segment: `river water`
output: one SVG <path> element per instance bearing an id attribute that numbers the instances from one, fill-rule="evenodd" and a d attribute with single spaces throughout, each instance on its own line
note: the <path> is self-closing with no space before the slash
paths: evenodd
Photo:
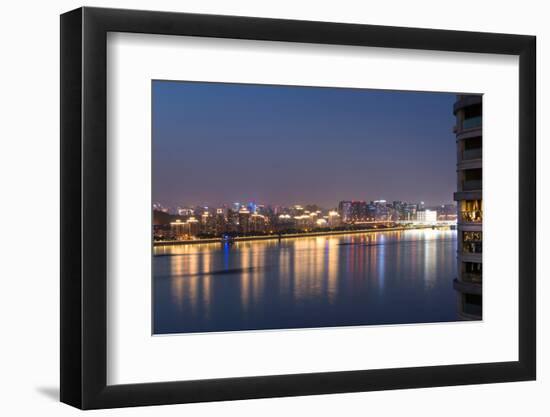
<path id="1" fill-rule="evenodd" d="M 273 329 L 308 328 L 336 326 L 445 322 L 457 320 L 457 296 L 451 285 L 456 273 L 456 231 L 424 229 L 392 232 L 382 232 L 262 241 L 239 242 L 230 245 L 218 243 L 155 247 L 153 260 L 154 334 Z"/>

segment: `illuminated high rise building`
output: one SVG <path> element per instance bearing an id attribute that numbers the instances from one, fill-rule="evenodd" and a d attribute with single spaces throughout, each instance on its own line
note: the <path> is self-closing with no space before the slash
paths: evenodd
<path id="1" fill-rule="evenodd" d="M 313 226 L 312 222 L 312 218 L 308 215 L 306 214 L 302 214 L 304 215 L 294 216 L 293 221 L 294 219 L 294 226 L 298 229 L 302 231 L 306 231 L 307 230 Z"/>
<path id="2" fill-rule="evenodd" d="M 478 95 L 458 95 L 454 107 L 454 113 L 456 117 L 456 124 L 455 128 L 457 149 L 457 192 L 453 195 L 457 205 L 457 230 L 458 236 L 457 277 L 454 281 L 454 286 L 458 294 L 458 303 L 460 316 L 465 319 L 481 319 L 482 315 L 482 222 L 483 218 L 482 197 L 482 97 Z"/>
<path id="3" fill-rule="evenodd" d="M 437 211 L 433 210 L 418 210 L 416 214 L 416 220 L 420 222 L 429 223 L 435 223 L 437 220 Z"/>
<path id="4" fill-rule="evenodd" d="M 407 203 L 404 208 L 403 219 L 404 220 L 410 221 L 415 219 L 416 217 L 417 210 L 418 206 L 415 204 Z"/>
<path id="5" fill-rule="evenodd" d="M 216 217 L 209 212 L 205 210 L 201 216 L 201 228 L 203 232 L 208 234 L 212 234 L 216 233 Z"/>
<path id="6" fill-rule="evenodd" d="M 249 232 L 250 230 L 250 211 L 243 207 L 239 210 L 238 214 L 239 224 L 239 232 L 245 234 Z"/>
<path id="7" fill-rule="evenodd" d="M 218 235 L 224 233 L 226 230 L 226 212 L 225 208 L 219 208 L 216 210 L 215 221 L 215 233 Z"/>
<path id="8" fill-rule="evenodd" d="M 281 231 L 282 230 L 287 230 L 292 229 L 295 223 L 293 218 L 291 215 L 287 214 L 281 214 L 276 217 L 277 224 L 277 229 Z"/>
<path id="9" fill-rule="evenodd" d="M 367 218 L 367 203 L 364 201 L 352 201 L 351 204 L 351 210 L 350 208 L 351 214 L 351 221 L 354 222 L 358 222 L 365 221 Z"/>
<path id="10" fill-rule="evenodd" d="M 262 233 L 266 232 L 268 221 L 266 217 L 260 214 L 252 213 L 249 219 L 249 231 L 253 233 Z"/>
<path id="11" fill-rule="evenodd" d="M 186 222 L 188 226 L 188 232 L 190 237 L 193 237 L 197 235 L 201 232 L 200 222 L 194 217 L 190 217 Z"/>
<path id="12" fill-rule="evenodd" d="M 175 239 L 180 240 L 185 239 L 188 234 L 188 230 L 187 223 L 178 219 L 175 221 L 170 223 L 170 230 L 171 234 Z"/>
<path id="13" fill-rule="evenodd" d="M 178 219 L 174 222 L 170 222 L 170 227 L 171 233 L 174 238 L 178 240 L 183 240 L 190 239 L 196 236 L 200 233 L 200 224 L 198 220 L 191 216 L 187 221 L 184 222 Z"/>
<path id="14" fill-rule="evenodd" d="M 351 221 L 351 206 L 352 202 L 350 201 L 340 201 L 338 208 L 338 211 L 340 215 L 342 221 L 346 223 Z"/>
<path id="15" fill-rule="evenodd" d="M 390 211 L 386 200 L 376 200 L 370 203 L 375 206 L 375 220 L 379 221 L 383 221 L 390 220 L 391 218 Z"/>
<path id="16" fill-rule="evenodd" d="M 257 213 L 256 212 L 257 208 L 257 204 L 254 202 L 249 202 L 247 206 L 247 207 L 251 214 Z"/>
<path id="17" fill-rule="evenodd" d="M 337 211 L 329 211 L 327 220 L 329 228 L 330 227 L 336 227 L 340 226 L 341 221 L 341 217 L 338 213 Z"/>

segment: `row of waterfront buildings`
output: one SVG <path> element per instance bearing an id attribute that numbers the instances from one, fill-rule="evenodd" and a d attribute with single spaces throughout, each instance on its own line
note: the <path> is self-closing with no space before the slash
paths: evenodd
<path id="1" fill-rule="evenodd" d="M 443 205 L 431 208 L 425 207 L 424 202 L 416 203 L 409 203 L 401 201 L 394 201 L 390 203 L 385 200 L 376 200 L 371 202 L 361 201 L 341 201 L 338 207 L 338 211 L 343 222 L 348 223 L 355 223 L 379 221 L 411 221 L 434 222 L 438 220 L 455 220 L 455 214 L 456 207 L 452 204 Z"/>
<path id="2" fill-rule="evenodd" d="M 439 220 L 456 220 L 456 207 L 451 204 L 443 205 L 433 208 L 425 207 L 423 203 L 416 204 L 399 201 L 389 202 L 383 200 L 369 201 L 340 201 L 338 208 L 327 210 L 322 209 L 315 205 L 283 207 L 273 207 L 250 203 L 246 205 L 238 203 L 213 209 L 206 207 L 178 208 L 178 215 L 169 222 L 155 222 L 154 231 L 156 240 L 174 239 L 181 240 L 229 235 L 239 236 L 318 231 L 329 229 L 337 230 L 352 227 L 356 228 L 373 223 L 403 221 L 433 223 Z M 156 210 L 162 209 L 157 205 Z"/>

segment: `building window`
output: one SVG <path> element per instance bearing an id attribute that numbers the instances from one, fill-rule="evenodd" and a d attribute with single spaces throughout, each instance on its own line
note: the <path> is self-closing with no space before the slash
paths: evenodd
<path id="1" fill-rule="evenodd" d="M 482 123 L 482 104 L 474 105 L 464 108 L 464 118 L 462 124 L 462 129 L 470 129 L 477 128 L 481 127 Z"/>
<path id="2" fill-rule="evenodd" d="M 483 215 L 482 210 L 482 200 L 464 200 L 460 202 L 460 217 L 462 222 L 474 223 L 478 223 L 482 222 Z"/>
<path id="3" fill-rule="evenodd" d="M 476 169 L 468 169 L 463 171 L 462 174 L 463 181 L 462 182 L 462 188 L 464 191 L 481 190 L 482 186 L 482 171 L 481 167 Z"/>
<path id="4" fill-rule="evenodd" d="M 462 262 L 462 268 L 461 281 L 465 282 L 477 284 L 482 284 L 482 264 L 474 262 Z"/>
<path id="5" fill-rule="evenodd" d="M 464 253 L 482 253 L 482 231 L 464 231 L 463 234 L 462 245 Z"/>
<path id="6" fill-rule="evenodd" d="M 465 160 L 480 159 L 482 156 L 482 139 L 479 135 L 479 137 L 470 138 L 463 140 L 463 146 L 462 159 Z"/>

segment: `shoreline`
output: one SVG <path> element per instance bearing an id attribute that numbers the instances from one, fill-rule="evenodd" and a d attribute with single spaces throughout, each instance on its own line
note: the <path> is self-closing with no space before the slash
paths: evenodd
<path id="1" fill-rule="evenodd" d="M 412 227 L 395 227 L 379 229 L 375 229 L 371 228 L 367 229 L 348 230 L 342 231 L 336 231 L 316 232 L 275 235 L 237 237 L 232 240 L 232 242 L 238 242 L 264 240 L 279 240 L 293 238 L 300 238 L 335 235 L 387 232 L 413 230 L 432 229 L 450 229 L 451 225 L 419 225 Z M 206 239 L 186 240 L 157 241 L 153 241 L 153 246 L 156 247 L 164 246 L 185 245 L 205 244 L 212 243 L 223 243 L 222 238 L 210 238 Z"/>

